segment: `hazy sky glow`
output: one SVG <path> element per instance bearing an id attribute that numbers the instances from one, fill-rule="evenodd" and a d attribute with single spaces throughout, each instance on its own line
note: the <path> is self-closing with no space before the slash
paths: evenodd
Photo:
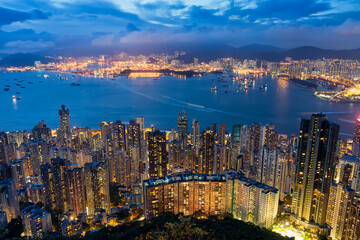
<path id="1" fill-rule="evenodd" d="M 115 47 L 128 44 L 150 44 L 154 43 L 169 44 L 199 44 L 203 43 L 226 44 L 234 46 L 241 46 L 254 43 L 269 44 L 284 48 L 296 47 L 304 45 L 310 45 L 326 48 L 343 49 L 360 48 L 360 0 L 200 0 L 93 0 L 0 0 L 0 53 L 29 52 L 34 52 L 52 48 L 61 49 L 81 47 Z"/>

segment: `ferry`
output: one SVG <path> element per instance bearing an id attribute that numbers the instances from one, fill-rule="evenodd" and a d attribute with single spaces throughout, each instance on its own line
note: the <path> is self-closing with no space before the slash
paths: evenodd
<path id="1" fill-rule="evenodd" d="M 13 96 L 13 100 L 21 100 L 21 97 L 16 97 L 14 94 Z"/>

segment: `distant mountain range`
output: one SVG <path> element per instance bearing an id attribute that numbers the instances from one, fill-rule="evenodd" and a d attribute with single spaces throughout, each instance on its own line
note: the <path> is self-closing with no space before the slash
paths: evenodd
<path id="1" fill-rule="evenodd" d="M 25 66 L 33 66 L 35 61 L 40 61 L 43 63 L 48 63 L 49 61 L 45 57 L 34 54 L 24 53 L 15 53 L 17 54 L 13 54 L 3 57 L 0 61 L 0 67 L 8 67 L 12 66 L 16 67 Z"/>
<path id="2" fill-rule="evenodd" d="M 284 60 L 287 56 L 295 60 L 306 59 L 315 60 L 324 58 L 343 59 L 360 60 L 360 48 L 356 49 L 348 50 L 328 50 L 310 46 L 305 46 L 287 50 L 268 45 L 260 45 L 254 44 L 239 48 L 226 46 L 221 48 L 216 48 L 205 51 L 195 51 L 186 55 L 180 57 L 179 60 L 186 62 L 192 62 L 194 58 L 198 58 L 200 62 L 201 60 L 206 62 L 215 58 L 231 57 L 242 60 L 249 59 L 256 60 L 275 61 L 279 61 Z"/>
<path id="3" fill-rule="evenodd" d="M 206 62 L 220 58 L 231 57 L 242 60 L 246 59 L 272 61 L 279 61 L 284 60 L 287 56 L 295 60 L 306 59 L 312 60 L 325 58 L 342 59 L 360 60 L 360 48 L 348 50 L 330 50 L 309 46 L 305 46 L 292 49 L 283 49 L 269 45 L 253 44 L 238 48 L 229 46 L 217 45 L 199 45 L 176 46 L 163 46 L 163 47 L 156 45 L 152 48 L 150 48 L 153 52 L 151 53 L 161 53 L 162 50 L 169 53 L 174 52 L 174 49 L 184 49 L 188 54 L 179 57 L 178 59 L 186 63 L 194 62 L 194 58 L 198 58 L 200 62 Z M 105 54 L 112 55 L 118 52 L 124 51 L 130 54 L 151 54 L 148 46 L 140 46 L 136 49 L 135 45 L 127 48 L 114 50 L 109 48 L 95 49 L 86 52 L 80 49 L 72 54 L 69 50 L 62 52 L 58 50 L 50 52 L 40 52 L 31 54 L 27 53 L 19 53 L 6 56 L 2 55 L 0 57 L 4 56 L 0 61 L 0 67 L 17 66 L 32 66 L 35 61 L 41 61 L 42 63 L 46 63 L 50 60 L 43 56 L 49 55 L 56 56 L 62 53 L 66 56 L 85 56 Z"/>

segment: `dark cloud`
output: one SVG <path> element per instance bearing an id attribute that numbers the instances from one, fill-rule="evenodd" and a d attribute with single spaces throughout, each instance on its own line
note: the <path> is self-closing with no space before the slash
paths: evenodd
<path id="1" fill-rule="evenodd" d="M 0 25 L 4 25 L 9 24 L 13 22 L 21 22 L 27 20 L 42 19 L 46 19 L 52 14 L 49 12 L 44 12 L 40 10 L 36 9 L 32 10 L 33 11 L 27 12 L 19 11 L 0 7 Z"/>
<path id="2" fill-rule="evenodd" d="M 118 49 L 120 45 L 132 43 L 139 44 L 191 44 L 217 44 L 239 46 L 255 43 L 276 45 L 282 47 L 294 47 L 304 45 L 314 45 L 319 47 L 338 48 L 360 47 L 360 2 L 353 0 L 247 0 L 225 1 L 217 0 L 199 1 L 179 0 L 175 1 L 115 0 L 96 1 L 76 0 L 72 1 L 64 0 L 51 1 L 45 0 L 14 0 L 6 5 L 0 2 L 0 51 L 4 52 L 9 45 L 14 52 L 17 47 L 25 49 L 26 44 L 33 45 L 38 48 L 53 47 L 59 49 L 67 49 L 103 47 Z M 28 20 L 43 20 L 41 21 L 26 21 Z"/>

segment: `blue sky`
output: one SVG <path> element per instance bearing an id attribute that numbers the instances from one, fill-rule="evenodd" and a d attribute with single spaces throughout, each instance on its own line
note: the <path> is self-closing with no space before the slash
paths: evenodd
<path id="1" fill-rule="evenodd" d="M 115 49 L 120 46 L 132 45 L 171 44 L 224 44 L 238 47 L 253 43 L 274 45 L 283 48 L 289 48 L 307 45 L 335 49 L 360 48 L 360 0 L 354 0 L 197 0 L 100 0 L 96 1 L 88 0 L 0 0 L 0 53 L 33 52 L 49 49 L 61 49 L 81 47 L 95 48 L 99 47 L 111 47 Z"/>

